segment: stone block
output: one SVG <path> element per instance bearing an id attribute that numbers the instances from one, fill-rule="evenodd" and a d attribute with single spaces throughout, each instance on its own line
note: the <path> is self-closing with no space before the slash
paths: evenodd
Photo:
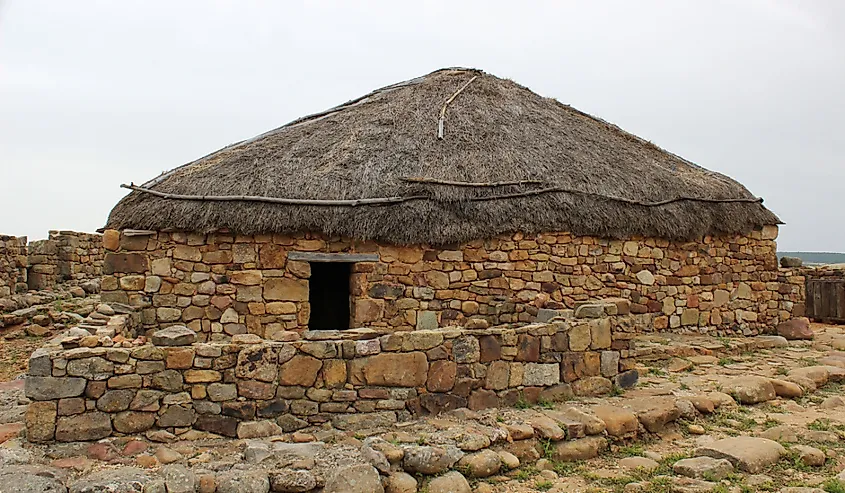
<path id="1" fill-rule="evenodd" d="M 238 378 L 259 380 L 265 382 L 271 382 L 275 381 L 278 375 L 278 369 L 279 349 L 273 346 L 259 345 L 251 347 L 245 347 L 238 353 L 237 364 L 235 368 L 235 374 Z"/>
<path id="2" fill-rule="evenodd" d="M 194 424 L 194 428 L 227 437 L 236 438 L 238 425 L 240 421 L 233 417 L 217 415 L 199 415 Z"/>
<path id="3" fill-rule="evenodd" d="M 455 362 L 460 363 L 474 363 L 480 361 L 480 347 L 479 340 L 472 336 L 462 336 L 453 340 L 453 346 L 452 351 Z"/>
<path id="4" fill-rule="evenodd" d="M 302 280 L 287 278 L 271 278 L 266 281 L 264 287 L 264 298 L 267 300 L 274 300 L 300 302 L 308 300 L 308 282 Z"/>
<path id="5" fill-rule="evenodd" d="M 57 423 L 55 439 L 61 442 L 87 441 L 98 440 L 110 436 L 112 432 L 111 420 L 109 414 L 97 411 L 66 417 L 59 417 Z"/>
<path id="6" fill-rule="evenodd" d="M 501 346 L 497 336 L 482 336 L 478 338 L 480 349 L 480 362 L 484 363 L 489 362 L 496 361 L 501 359 Z"/>
<path id="7" fill-rule="evenodd" d="M 608 378 L 616 376 L 619 372 L 619 367 L 620 353 L 617 351 L 602 351 L 601 356 L 601 375 Z"/>
<path id="8" fill-rule="evenodd" d="M 437 317 L 437 313 L 433 311 L 423 310 L 417 313 L 416 328 L 418 330 L 434 330 L 439 327 L 439 323 Z"/>
<path id="9" fill-rule="evenodd" d="M 590 323 L 591 344 L 591 348 L 595 350 L 610 348 L 612 342 L 611 337 L 611 322 L 609 318 L 605 318 L 603 319 L 597 320 Z"/>
<path id="10" fill-rule="evenodd" d="M 454 386 L 456 378 L 457 364 L 451 361 L 439 360 L 431 363 L 427 380 L 427 389 L 431 392 L 449 392 Z"/>
<path id="11" fill-rule="evenodd" d="M 569 337 L 569 347 L 570 351 L 586 351 L 592 343 L 591 327 L 586 323 L 580 323 L 571 327 L 568 335 Z"/>
<path id="12" fill-rule="evenodd" d="M 492 390 L 503 390 L 508 388 L 510 380 L 510 364 L 505 361 L 493 361 L 487 368 L 486 381 L 485 379 L 484 388 Z M 557 365 L 555 365 L 557 372 Z"/>
<path id="13" fill-rule="evenodd" d="M 559 368 L 559 364 L 527 363 L 525 367 L 523 379 L 523 384 L 527 386 L 551 386 L 559 383 L 560 379 Z"/>
<path id="14" fill-rule="evenodd" d="M 354 302 L 353 312 L 354 324 L 356 326 L 362 326 L 372 322 L 378 321 L 383 317 L 384 309 L 384 300 L 366 299 L 356 299 Z"/>
<path id="15" fill-rule="evenodd" d="M 322 362 L 319 360 L 310 356 L 301 355 L 297 355 L 279 367 L 279 384 L 288 386 L 295 385 L 309 387 L 313 385 L 317 378 L 319 372 L 322 367 Z"/>
<path id="16" fill-rule="evenodd" d="M 26 410 L 25 419 L 28 440 L 34 442 L 44 442 L 53 440 L 55 433 L 57 417 L 57 404 L 54 400 L 44 402 L 34 402 L 30 403 Z"/>
<path id="17" fill-rule="evenodd" d="M 541 345 L 541 341 L 539 337 L 526 334 L 520 334 L 518 338 L 516 360 L 521 361 L 534 362 L 539 361 Z"/>
<path id="18" fill-rule="evenodd" d="M 409 353 L 383 353 L 367 358 L 361 370 L 365 382 L 369 385 L 399 387 L 420 387 L 425 386 L 428 372 L 428 363 L 424 353 L 420 352 L 411 352 Z"/>
<path id="19" fill-rule="evenodd" d="M 175 325 L 164 329 L 159 330 L 153 333 L 152 338 L 152 343 L 157 346 L 187 346 L 193 344 L 196 340 L 196 333 L 187 327 L 179 325 Z"/>
<path id="20" fill-rule="evenodd" d="M 148 258 L 145 254 L 135 253 L 106 253 L 103 267 L 103 273 L 107 275 L 117 273 L 129 273 L 144 274 L 149 268 L 149 262 Z"/>
<path id="21" fill-rule="evenodd" d="M 114 416 L 113 421 L 113 425 L 116 432 L 128 434 L 137 434 L 150 429 L 154 426 L 155 422 L 156 414 L 152 412 L 124 411 Z"/>
<path id="22" fill-rule="evenodd" d="M 681 325 L 686 326 L 697 326 L 699 322 L 699 310 L 694 308 L 685 308 L 681 314 Z"/>

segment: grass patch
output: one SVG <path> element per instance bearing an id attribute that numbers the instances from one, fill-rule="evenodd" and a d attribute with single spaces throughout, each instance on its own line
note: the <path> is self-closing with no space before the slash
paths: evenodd
<path id="1" fill-rule="evenodd" d="M 831 478 L 822 483 L 822 488 L 825 492 L 830 493 L 845 493 L 845 482 L 842 481 L 835 478 Z"/>
<path id="2" fill-rule="evenodd" d="M 633 445 L 620 447 L 615 455 L 622 457 L 626 457 L 643 456 L 644 452 L 645 452 L 641 444 L 634 444 Z"/>
<path id="3" fill-rule="evenodd" d="M 517 470 L 513 476 L 515 480 L 521 481 L 525 481 L 536 475 L 538 472 L 534 466 L 528 465 Z"/>
<path id="4" fill-rule="evenodd" d="M 819 431 L 832 431 L 833 427 L 830 420 L 825 418 L 819 418 L 807 424 L 807 428 L 810 430 Z"/>
<path id="5" fill-rule="evenodd" d="M 554 484 L 553 483 L 552 481 L 548 480 L 538 480 L 534 485 L 535 489 L 539 491 L 546 491 L 552 488 Z"/>

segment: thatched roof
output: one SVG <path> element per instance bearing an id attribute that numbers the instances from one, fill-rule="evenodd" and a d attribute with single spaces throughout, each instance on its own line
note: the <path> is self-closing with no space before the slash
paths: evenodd
<path id="1" fill-rule="evenodd" d="M 516 83 L 473 69 L 443 69 L 419 78 L 389 86 L 329 110 L 303 118 L 249 140 L 232 145 L 170 171 L 132 191 L 111 212 L 107 227 L 121 229 L 181 230 L 207 232 L 224 229 L 244 234 L 306 231 L 399 243 L 454 243 L 509 232 L 569 231 L 577 234 L 619 238 L 638 235 L 690 240 L 706 234 L 739 233 L 780 222 L 746 188 L 728 177 L 700 167 L 605 122 L 552 99 L 542 97 Z"/>

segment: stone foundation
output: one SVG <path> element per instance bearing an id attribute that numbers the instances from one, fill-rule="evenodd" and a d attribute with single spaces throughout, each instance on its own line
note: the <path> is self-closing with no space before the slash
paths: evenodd
<path id="1" fill-rule="evenodd" d="M 432 329 L 440 326 L 527 323 L 543 320 L 591 300 L 613 298 L 629 300 L 632 313 L 653 315 L 653 330 L 756 333 L 789 318 L 803 301 L 803 277 L 795 270 L 778 270 L 775 249 L 776 226 L 744 236 L 708 237 L 685 243 L 645 238 L 617 241 L 561 233 L 526 236 L 520 233 L 443 248 L 416 246 L 401 247 L 310 235 L 239 236 L 221 233 L 207 234 L 107 231 L 104 237 L 106 254 L 103 300 L 129 304 L 142 310 L 144 325 L 151 329 L 184 322 L 207 341 L 226 341 L 234 334 L 252 333 L 268 339 L 285 338 L 285 331 L 306 331 L 310 320 L 309 286 L 310 264 L 302 259 L 314 254 L 357 256 L 351 280 L 352 327 L 372 327 L 390 330 Z"/>
<path id="2" fill-rule="evenodd" d="M 0 297 L 8 296 L 14 293 L 18 293 L 26 291 L 27 287 L 27 272 L 26 268 L 27 264 L 26 254 L 27 250 L 26 245 L 27 241 L 27 237 L 19 237 L 0 235 Z"/>
<path id="3" fill-rule="evenodd" d="M 407 419 L 413 414 L 435 413 L 462 407 L 473 409 L 513 405 L 519 402 L 558 401 L 577 395 L 598 395 L 612 391 L 613 385 L 632 386 L 638 378 L 630 357 L 629 338 L 644 315 L 605 315 L 618 309 L 615 304 L 595 305 L 583 314 L 602 318 L 562 320 L 513 328 L 468 329 L 458 328 L 379 334 L 369 328 L 329 334 L 305 332 L 306 339 L 292 342 L 261 341 L 257 336 L 238 335 L 232 343 L 192 343 L 196 333 L 184 327 L 172 327 L 153 335 L 154 344 L 135 346 L 127 342 L 115 346 L 108 337 L 65 337 L 31 355 L 25 393 L 32 401 L 27 412 L 27 438 L 33 442 L 95 440 L 115 434 L 134 434 L 161 428 L 178 435 L 193 428 L 231 437 L 249 437 L 252 429 L 269 426 L 288 431 L 328 422 L 338 429 L 355 429 Z M 344 337 L 338 340 L 322 340 L 329 336 Z"/>

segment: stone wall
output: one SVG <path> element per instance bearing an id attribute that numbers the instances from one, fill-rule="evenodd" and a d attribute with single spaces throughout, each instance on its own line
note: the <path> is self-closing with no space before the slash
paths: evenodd
<path id="1" fill-rule="evenodd" d="M 97 234 L 67 231 L 50 231 L 48 239 L 31 242 L 29 249 L 29 276 L 28 283 L 30 289 L 48 289 L 66 281 L 83 281 L 98 278 L 102 275 L 102 267 L 104 259 L 104 250 L 102 244 L 102 235 Z"/>
<path id="2" fill-rule="evenodd" d="M 288 331 L 306 331 L 311 313 L 308 298 L 309 262 L 287 259 L 290 252 L 348 253 L 376 255 L 376 261 L 354 263 L 351 285 L 353 327 L 374 327 L 395 330 L 430 329 L 451 324 L 476 326 L 534 322 L 591 300 L 616 297 L 631 300 L 631 312 L 652 314 L 654 330 L 755 333 L 789 318 L 803 298 L 803 279 L 795 270 L 778 270 L 775 249 L 776 226 L 744 236 L 706 237 L 697 242 L 684 243 L 658 239 L 607 240 L 566 234 L 511 235 L 444 248 L 425 246 L 401 247 L 308 235 L 237 236 L 229 234 L 152 233 L 132 236 L 109 230 L 104 237 L 107 254 L 103 280 L 104 300 L 130 304 L 143 310 L 144 325 L 151 328 L 183 322 L 199 333 L 202 340 L 222 341 L 235 334 L 252 333 L 268 339 L 286 338 Z"/>
<path id="3" fill-rule="evenodd" d="M 26 418 L 29 441 L 95 440 L 114 434 L 136 434 L 158 427 L 179 435 L 192 428 L 229 436 L 250 437 L 250 430 L 271 425 L 288 431 L 329 422 L 340 430 L 406 420 L 413 414 L 432 413 L 463 407 L 474 409 L 512 405 L 518 402 L 559 401 L 578 395 L 600 395 L 611 391 L 614 384 L 627 387 L 637 380 L 629 346 L 630 333 L 644 315 L 605 315 L 618 309 L 616 304 L 593 305 L 582 313 L 602 318 L 562 320 L 513 328 L 468 329 L 450 328 L 379 334 L 369 328 L 344 331 L 338 340 L 263 341 L 255 335 L 236 335 L 232 343 L 194 343 L 195 332 L 181 325 L 155 332 L 152 344 L 134 346 L 128 342 L 116 346 L 110 338 L 85 337 L 60 341 L 31 355 L 25 393 L 32 400 Z"/>
<path id="4" fill-rule="evenodd" d="M 27 237 L 19 237 L 0 235 L 0 297 L 12 295 L 10 294 L 26 291 L 27 287 Z"/>

